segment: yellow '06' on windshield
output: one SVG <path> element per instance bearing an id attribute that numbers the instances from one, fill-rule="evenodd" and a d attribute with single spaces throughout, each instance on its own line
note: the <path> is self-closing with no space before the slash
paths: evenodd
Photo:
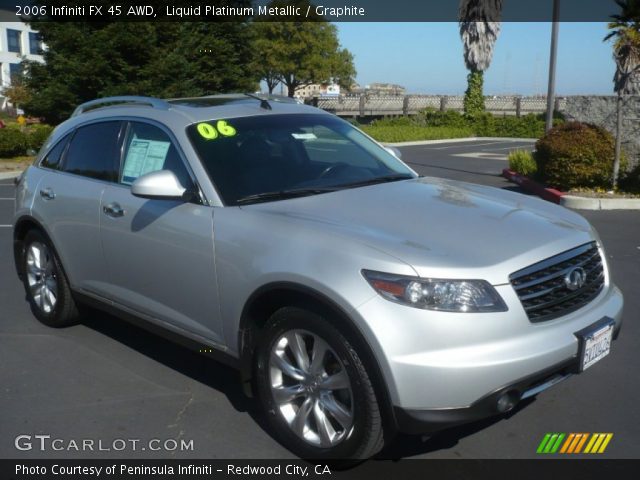
<path id="1" fill-rule="evenodd" d="M 197 124 L 197 130 L 200 135 L 207 140 L 213 140 L 218 138 L 219 134 L 225 137 L 230 137 L 236 135 L 236 129 L 223 120 L 217 121 L 215 127 L 209 123 L 205 122 Z"/>

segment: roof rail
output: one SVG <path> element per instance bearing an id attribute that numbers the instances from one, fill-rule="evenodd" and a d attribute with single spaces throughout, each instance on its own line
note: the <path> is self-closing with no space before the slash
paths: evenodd
<path id="1" fill-rule="evenodd" d="M 170 109 L 170 104 L 164 100 L 152 97 L 138 96 L 114 96 L 112 97 L 108 97 L 92 100 L 79 105 L 72 114 L 71 117 L 77 116 L 101 105 L 107 106 L 110 104 L 124 104 L 128 103 L 133 104 L 148 105 L 154 108 L 166 110 Z"/>
<path id="2" fill-rule="evenodd" d="M 248 94 L 248 93 L 244 95 L 253 96 L 256 98 L 264 99 L 269 101 L 273 101 L 281 103 L 286 103 L 299 104 L 304 103 L 297 99 L 283 95 L 273 94 L 264 94 L 260 93 L 256 94 Z"/>

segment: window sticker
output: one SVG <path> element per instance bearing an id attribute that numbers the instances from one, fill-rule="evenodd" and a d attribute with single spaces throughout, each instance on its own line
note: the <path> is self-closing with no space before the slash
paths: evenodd
<path id="1" fill-rule="evenodd" d="M 292 133 L 293 138 L 300 140 L 313 140 L 318 139 L 316 135 L 312 133 Z"/>
<path id="2" fill-rule="evenodd" d="M 139 139 L 134 137 L 129 147 L 125 161 L 123 170 L 122 183 L 130 184 L 138 177 L 150 172 L 162 170 L 170 147 L 170 142 L 159 141 Z"/>
<path id="3" fill-rule="evenodd" d="M 237 132 L 235 128 L 229 124 L 224 120 L 218 120 L 215 127 L 209 123 L 205 122 L 197 124 L 197 130 L 200 135 L 207 140 L 213 140 L 219 137 L 219 134 L 225 137 L 235 136 Z"/>

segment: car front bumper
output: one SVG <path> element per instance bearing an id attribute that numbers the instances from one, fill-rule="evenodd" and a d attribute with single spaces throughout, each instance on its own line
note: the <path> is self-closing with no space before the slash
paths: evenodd
<path id="1" fill-rule="evenodd" d="M 426 311 L 395 304 L 379 297 L 371 300 L 360 307 L 358 312 L 366 322 L 367 334 L 383 371 L 393 405 L 397 424 L 400 430 L 409 433 L 425 433 L 495 415 L 510 409 L 524 397 L 536 394 L 572 374 L 577 373 L 579 341 L 575 333 L 607 316 L 615 321 L 614 339 L 621 328 L 623 303 L 622 293 L 613 285 L 607 285 L 595 300 L 579 310 L 558 319 L 536 324 L 529 322 L 511 285 L 495 287 L 509 306 L 509 311 L 489 314 L 456 314 Z"/>

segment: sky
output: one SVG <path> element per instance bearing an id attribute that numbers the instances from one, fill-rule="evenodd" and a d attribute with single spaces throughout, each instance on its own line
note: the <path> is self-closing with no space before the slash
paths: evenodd
<path id="1" fill-rule="evenodd" d="M 456 22 L 429 23 L 374 23 L 342 22 L 337 24 L 341 44 L 354 54 L 357 73 L 356 80 L 362 86 L 375 82 L 394 83 L 404 86 L 408 93 L 439 94 L 455 95 L 465 93 L 467 72 L 462 55 L 462 45 Z M 503 22 L 501 32 L 495 45 L 493 60 L 485 75 L 485 95 L 514 94 L 530 95 L 546 94 L 548 78 L 551 30 L 551 22 L 522 23 Z M 606 23 L 561 22 L 559 26 L 556 89 L 557 95 L 597 94 L 613 95 L 613 77 L 615 69 L 610 42 L 602 42 L 608 30 Z"/>

